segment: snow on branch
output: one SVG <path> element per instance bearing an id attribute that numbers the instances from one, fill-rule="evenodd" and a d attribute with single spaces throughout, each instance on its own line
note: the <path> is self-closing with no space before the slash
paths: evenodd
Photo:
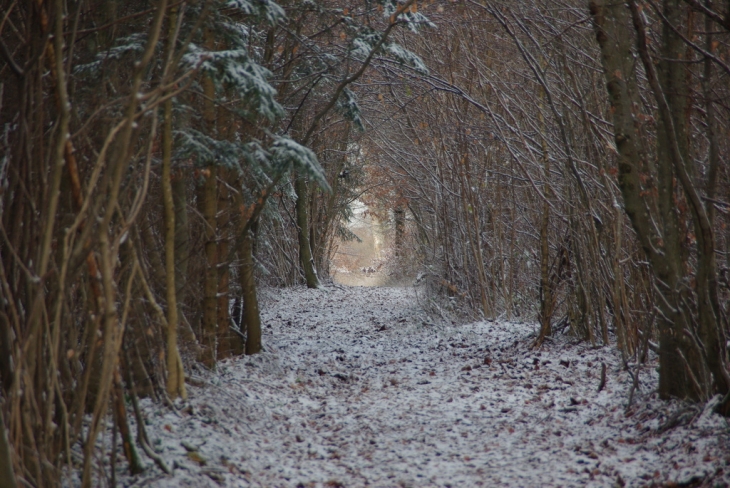
<path id="1" fill-rule="evenodd" d="M 345 88 L 337 101 L 337 108 L 348 120 L 352 121 L 359 130 L 363 131 L 364 127 L 361 116 L 361 111 L 357 101 L 356 95 L 349 88 Z"/>
<path id="2" fill-rule="evenodd" d="M 207 51 L 191 43 L 189 53 L 184 56 L 183 61 L 192 66 L 198 66 L 218 84 L 222 84 L 236 90 L 244 99 L 245 103 L 259 114 L 270 120 L 274 120 L 284 114 L 283 108 L 276 100 L 277 91 L 266 81 L 271 75 L 270 71 L 253 61 L 244 49 L 237 49 L 217 51 Z"/>
<path id="3" fill-rule="evenodd" d="M 270 149 L 275 166 L 279 168 L 280 171 L 285 172 L 290 166 L 313 179 L 326 191 L 331 191 L 330 187 L 316 156 L 312 150 L 287 137 L 278 136 Z"/>
<path id="4" fill-rule="evenodd" d="M 426 16 L 416 10 L 415 4 L 402 13 L 399 21 L 405 24 L 411 31 L 416 32 L 418 31 L 419 27 L 424 26 L 435 28 L 435 24 L 429 20 Z M 384 17 L 389 18 L 397 12 L 398 8 L 398 4 L 404 4 L 405 2 L 401 0 L 381 0 L 380 2 L 383 7 L 383 13 Z"/>
<path id="5" fill-rule="evenodd" d="M 285 11 L 276 3 L 269 0 L 230 0 L 226 3 L 229 7 L 238 9 L 244 14 L 258 17 L 264 19 L 270 24 L 274 24 L 286 19 Z"/>
<path id="6" fill-rule="evenodd" d="M 78 74 L 88 73 L 89 74 L 96 72 L 100 69 L 103 62 L 107 60 L 118 60 L 130 53 L 139 53 L 143 52 L 147 41 L 147 37 L 145 33 L 135 33 L 119 39 L 118 44 L 106 50 L 102 51 L 97 54 L 92 62 L 86 64 L 82 64 L 75 67 L 74 72 Z"/>
<path id="7" fill-rule="evenodd" d="M 386 42 L 380 47 L 381 53 L 394 59 L 401 64 L 410 68 L 421 74 L 428 74 L 428 70 L 425 64 L 421 58 L 412 52 L 393 42 Z M 351 53 L 354 58 L 360 60 L 365 60 L 370 53 L 378 44 L 382 37 L 382 33 L 369 28 L 365 28 L 352 41 Z"/>
<path id="8" fill-rule="evenodd" d="M 397 61 L 421 74 L 428 74 L 429 71 L 422 59 L 412 52 L 405 49 L 401 46 L 395 43 L 389 43 L 384 46 L 385 51 Z"/>

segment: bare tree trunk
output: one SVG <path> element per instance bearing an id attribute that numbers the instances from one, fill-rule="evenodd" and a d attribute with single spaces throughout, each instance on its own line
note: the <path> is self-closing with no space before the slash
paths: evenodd
<path id="1" fill-rule="evenodd" d="M 246 339 L 245 352 L 247 355 L 258 354 L 261 350 L 261 324 L 254 277 L 254 260 L 253 256 L 254 236 L 251 230 L 245 228 L 244 233 L 241 237 L 241 266 L 240 270 L 241 282 L 241 286 L 244 304 L 244 312 L 246 328 Z"/>
<path id="2" fill-rule="evenodd" d="M 491 318 L 493 314 L 490 304 L 487 279 L 481 247 L 481 240 L 479 224 L 479 220 L 477 216 L 478 209 L 476 205 L 471 187 L 472 183 L 470 177 L 471 170 L 468 155 L 466 155 L 461 159 L 460 178 L 462 193 L 462 202 L 465 220 L 464 224 L 466 228 L 467 235 L 467 239 L 470 243 L 471 251 L 476 269 L 476 273 L 479 286 L 480 300 L 482 312 L 485 318 Z"/>
<path id="3" fill-rule="evenodd" d="M 186 302 L 188 282 L 188 267 L 190 259 L 190 233 L 187 209 L 188 202 L 187 191 L 187 184 L 183 169 L 173 173 L 171 182 L 175 216 L 175 284 L 179 323 L 180 328 L 179 333 L 185 348 L 191 350 L 197 357 L 200 353 L 200 346 L 191 325 L 185 315 L 184 303 Z"/>
<path id="4" fill-rule="evenodd" d="M 544 197 L 540 233 L 540 321 L 541 327 L 538 337 L 535 342 L 535 346 L 540 346 L 545 338 L 552 335 L 553 296 L 549 273 L 549 243 L 548 238 L 550 218 L 550 209 L 549 200 L 551 193 L 550 182 L 550 163 L 547 143 L 546 139 L 547 135 L 544 118 L 542 111 L 542 101 L 544 97 L 544 90 L 540 89 L 540 105 L 538 115 L 538 119 L 540 123 L 542 157 L 543 161 Z"/>
<path id="5" fill-rule="evenodd" d="M 202 191 L 203 215 L 205 222 L 205 248 L 206 264 L 204 281 L 203 312 L 201 337 L 202 355 L 201 361 L 208 367 L 213 368 L 216 362 L 217 313 L 218 271 L 217 220 L 217 168 L 214 164 L 207 168 L 206 178 Z"/>
<path id="6" fill-rule="evenodd" d="M 324 270 L 329 271 L 329 261 L 331 257 L 332 245 L 334 242 L 333 236 L 334 228 L 334 224 L 339 217 L 338 212 L 339 199 L 341 194 L 341 182 L 346 180 L 346 175 L 343 175 L 343 171 L 347 162 L 347 147 L 350 139 L 351 125 L 349 122 L 338 140 L 336 148 L 342 154 L 337 158 L 334 170 L 329 173 L 335 176 L 330 183 L 331 188 L 331 192 L 326 199 L 321 211 L 323 216 L 322 220 L 318 223 L 320 230 L 318 240 L 311 242 L 315 265 L 315 269 Z"/>
<path id="7" fill-rule="evenodd" d="M 229 231 L 228 227 L 230 219 L 229 209 L 229 192 L 227 187 L 228 173 L 225 169 L 221 173 L 221 182 L 218 195 L 218 206 L 219 210 L 217 224 L 220 234 L 218 241 L 218 254 L 219 258 L 218 269 L 218 291 L 217 320 L 218 326 L 217 359 L 225 359 L 231 355 L 234 339 L 230 326 L 229 298 L 229 289 L 230 275 L 228 258 L 229 254 Z"/>
<path id="8" fill-rule="evenodd" d="M 178 347 L 178 338 L 179 310 L 176 293 L 177 288 L 175 262 L 175 236 L 176 230 L 174 200 L 173 199 L 171 165 L 173 139 L 172 132 L 172 99 L 168 99 L 164 105 L 163 150 L 161 182 L 165 229 L 165 257 L 167 317 L 167 350 L 166 354 L 167 364 L 167 392 L 171 399 L 178 397 L 186 398 L 185 381 L 182 361 Z M 176 34 L 177 11 L 174 7 L 169 18 L 168 63 L 172 54 Z"/>
<path id="9" fill-rule="evenodd" d="M 712 390 L 725 394 L 730 386 L 730 378 L 726 369 L 726 346 L 723 329 L 719 322 L 721 313 L 718 301 L 715 256 L 714 231 L 691 176 L 693 172 L 688 163 L 687 134 L 684 112 L 676 113 L 684 105 L 672 98 L 687 92 L 684 76 L 673 75 L 681 81 L 672 84 L 673 93 L 668 94 L 661 88 L 661 76 L 657 74 L 648 51 L 644 22 L 636 2 L 629 2 L 636 34 L 638 51 L 657 105 L 662 124 L 668 136 L 664 142 L 669 146 L 668 164 L 672 165 L 676 177 L 681 186 L 690 210 L 697 240 L 696 302 L 697 312 L 691 309 L 684 289 L 674 291 L 680 301 L 678 305 L 683 315 L 685 328 L 682 332 L 688 336 L 689 347 L 683 358 L 696 393 L 693 398 L 703 399 L 710 395 Z M 682 56 L 681 50 L 674 47 L 674 42 L 679 43 L 676 26 L 665 34 L 666 53 L 678 62 Z M 678 0 L 664 0 L 664 11 L 670 16 L 676 16 L 679 9 Z M 678 256 L 679 272 L 684 274 L 687 252 L 680 249 Z M 699 340 L 694 335 L 695 319 L 699 322 Z M 730 398 L 726 398 L 724 408 L 730 408 Z M 708 372 L 713 378 L 707 378 Z"/>
<path id="10" fill-rule="evenodd" d="M 175 261 L 176 295 L 179 304 L 183 303 L 186 295 L 185 289 L 186 289 L 188 277 L 188 268 L 190 256 L 190 249 L 189 224 L 187 210 L 188 201 L 187 190 L 187 183 L 183 171 L 176 171 L 172 176 L 171 184 L 175 215 Z"/>
<path id="11" fill-rule="evenodd" d="M 217 240 L 218 236 L 217 215 L 218 210 L 217 179 L 218 172 L 215 161 L 210 161 L 205 171 L 205 180 L 202 190 L 201 200 L 202 204 L 202 212 L 205 223 L 205 248 L 206 264 L 204 281 L 203 312 L 201 338 L 202 353 L 201 362 L 210 368 L 214 368 L 216 361 L 217 318 L 218 266 L 219 261 Z M 205 76 L 203 86 L 206 97 L 204 103 L 204 117 L 207 128 L 211 133 L 215 133 L 215 107 L 213 103 L 215 92 L 214 82 L 210 76 Z M 212 35 L 210 31 L 206 31 L 206 40 L 209 46 L 212 47 Z"/>
<path id="12" fill-rule="evenodd" d="M 310 245 L 309 233 L 308 196 L 308 183 L 304 176 L 298 175 L 295 179 L 295 190 L 297 198 L 296 203 L 296 215 L 299 249 L 299 254 L 300 264 L 303 270 L 307 287 L 312 288 L 320 288 L 319 279 L 315 268 Z"/>
<path id="13" fill-rule="evenodd" d="M 707 278 L 707 290 L 699 289 L 700 293 L 707 293 L 707 299 L 700 306 L 711 304 L 708 310 L 700 310 L 707 315 L 712 310 L 715 317 L 701 317 L 703 325 L 701 331 L 702 339 L 709 351 L 708 355 L 710 370 L 713 375 L 716 389 L 721 392 L 726 393 L 730 387 L 729 380 L 727 376 L 727 354 L 725 333 L 727 325 L 725 317 L 718 302 L 718 283 L 716 272 L 715 256 L 714 251 L 705 266 L 708 271 Z M 703 94 L 705 101 L 706 134 L 709 142 L 708 158 L 707 195 L 706 210 L 710 225 L 714 230 L 715 220 L 715 207 L 713 202 L 717 189 L 718 174 L 720 166 L 720 152 L 718 140 L 718 128 L 711 86 L 713 75 L 713 62 L 708 56 L 705 60 L 704 73 L 702 82 Z M 714 49 L 712 32 L 714 24 L 710 18 L 706 17 L 705 29 L 706 33 L 706 50 L 711 53 Z M 725 415 L 730 415 L 730 402 L 725 402 L 720 411 Z"/>
<path id="14" fill-rule="evenodd" d="M 395 240 L 395 257 L 402 257 L 403 255 L 404 238 L 405 230 L 405 210 L 402 206 L 398 206 L 393 210 L 394 214 Z"/>

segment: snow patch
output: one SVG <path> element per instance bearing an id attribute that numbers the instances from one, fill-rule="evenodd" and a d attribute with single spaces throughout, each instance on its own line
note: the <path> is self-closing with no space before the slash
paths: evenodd
<path id="1" fill-rule="evenodd" d="M 148 401 L 143 403 L 151 443 L 176 472 L 169 478 L 152 466 L 141 476 L 121 480 L 124 485 L 161 487 L 186 486 L 577 486 L 640 486 L 699 481 L 726 487 L 729 437 L 726 421 L 710 411 L 676 402 L 662 402 L 652 392 L 656 385 L 655 359 L 642 368 L 635 406 L 625 409 L 632 380 L 613 347 L 594 348 L 566 337 L 557 338 L 541 350 L 528 349 L 538 325 L 501 322 L 480 322 L 461 326 L 433 325 L 417 307 L 413 288 L 353 288 L 332 286 L 321 289 L 268 289 L 261 292 L 265 354 L 222 362 L 217 372 L 196 375 L 201 387 L 189 386 L 190 400 L 176 412 Z M 598 393 L 602 362 L 607 367 L 607 386 Z"/>

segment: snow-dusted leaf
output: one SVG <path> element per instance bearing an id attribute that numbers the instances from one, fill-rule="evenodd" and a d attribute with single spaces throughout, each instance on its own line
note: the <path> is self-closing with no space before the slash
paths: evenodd
<path id="1" fill-rule="evenodd" d="M 389 17 L 395 13 L 398 7 L 398 2 L 395 0 L 379 0 L 379 2 L 383 8 L 383 17 Z"/>
<path id="2" fill-rule="evenodd" d="M 395 43 L 388 43 L 385 47 L 385 51 L 396 60 L 404 65 L 409 67 L 422 74 L 428 74 L 428 70 L 425 64 L 421 58 L 412 52 L 405 49 L 401 46 Z"/>
<path id="3" fill-rule="evenodd" d="M 400 63 L 413 69 L 419 73 L 423 74 L 427 74 L 428 70 L 420 57 L 396 43 L 392 42 L 386 42 L 381 46 L 378 54 L 384 54 L 394 59 Z M 353 38 L 351 48 L 351 54 L 355 59 L 364 60 L 371 52 L 382 38 L 382 33 L 369 28 L 363 29 Z"/>
<path id="4" fill-rule="evenodd" d="M 217 83 L 222 84 L 237 91 L 240 96 L 244 98 L 245 104 L 259 114 L 270 120 L 274 120 L 283 114 L 283 108 L 275 99 L 277 92 L 268 82 L 271 72 L 254 61 L 244 49 L 237 49 L 217 51 L 209 51 L 192 44 L 188 52 L 182 60 L 191 66 L 197 66 L 212 77 Z"/>
<path id="5" fill-rule="evenodd" d="M 281 171 L 285 172 L 291 167 L 315 180 L 323 189 L 330 192 L 330 188 L 323 171 L 314 152 L 308 148 L 287 137 L 278 137 L 270 149 L 274 163 Z"/>
<path id="6" fill-rule="evenodd" d="M 248 49 L 250 38 L 255 35 L 255 33 L 252 26 L 235 22 L 220 22 L 219 25 L 222 29 L 226 39 L 230 44 L 232 49 Z"/>
<path id="7" fill-rule="evenodd" d="M 348 120 L 352 121 L 359 130 L 364 130 L 364 128 L 361 116 L 361 111 L 357 101 L 356 95 L 349 89 L 345 87 L 337 102 L 337 107 Z"/>
<path id="8" fill-rule="evenodd" d="M 227 3 L 228 7 L 239 9 L 244 14 L 258 17 L 264 19 L 271 24 L 275 24 L 286 19 L 285 11 L 275 2 L 268 0 L 228 0 Z"/>
<path id="9" fill-rule="evenodd" d="M 398 20 L 406 24 L 410 30 L 416 32 L 422 26 L 432 27 L 436 26 L 423 14 L 417 11 L 415 2 L 407 9 L 401 13 Z M 380 0 L 380 4 L 382 5 L 384 17 L 389 18 L 396 12 L 399 6 L 405 3 L 405 0 Z"/>
<path id="10" fill-rule="evenodd" d="M 192 158 L 197 165 L 208 165 L 213 164 L 240 171 L 241 169 L 240 163 L 247 155 L 242 146 L 234 142 L 223 140 L 217 140 L 203 133 L 193 129 L 187 129 L 182 131 L 175 131 L 175 137 L 177 142 L 176 147 L 176 158 L 186 159 Z"/>
<path id="11" fill-rule="evenodd" d="M 118 44 L 106 50 L 102 51 L 97 54 L 92 62 L 75 66 L 74 72 L 78 74 L 91 73 L 98 71 L 104 61 L 111 60 L 118 60 L 127 54 L 132 53 L 141 53 L 144 49 L 147 41 L 147 37 L 146 33 L 136 33 L 119 39 Z"/>
<path id="12" fill-rule="evenodd" d="M 368 27 L 367 27 L 360 30 L 352 41 L 351 54 L 356 59 L 364 60 L 371 52 L 382 37 L 382 33 Z"/>
<path id="13" fill-rule="evenodd" d="M 247 162 L 253 167 L 261 167 L 266 169 L 270 169 L 271 163 L 271 153 L 264 149 L 258 140 L 253 140 L 243 145 L 242 150 L 244 156 Z"/>
<path id="14" fill-rule="evenodd" d="M 358 243 L 362 243 L 363 241 L 359 236 L 352 231 L 346 226 L 341 224 L 338 222 L 336 229 L 336 236 L 344 241 L 354 241 Z"/>
<path id="15" fill-rule="evenodd" d="M 437 26 L 432 22 L 426 16 L 419 12 L 406 11 L 402 15 L 400 20 L 404 22 L 411 31 L 416 32 L 423 27 L 427 27 L 434 28 Z"/>

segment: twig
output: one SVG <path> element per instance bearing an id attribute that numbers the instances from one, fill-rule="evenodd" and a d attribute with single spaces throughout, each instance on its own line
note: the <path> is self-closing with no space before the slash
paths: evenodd
<path id="1" fill-rule="evenodd" d="M 246 335 L 241 331 L 239 325 L 235 323 L 235 321 L 233 317 L 229 317 L 229 320 L 230 324 L 229 329 L 233 331 L 235 333 L 241 338 L 245 340 L 246 339 Z"/>
<path id="2" fill-rule="evenodd" d="M 638 388 L 639 390 L 639 381 L 640 363 L 638 363 L 636 372 L 632 371 L 629 367 L 627 369 L 629 373 L 632 378 L 632 385 L 629 393 L 629 397 L 627 405 L 624 411 L 628 411 L 632 407 L 635 393 Z"/>
<path id="3" fill-rule="evenodd" d="M 657 433 L 661 434 L 676 427 L 690 423 L 698 413 L 698 408 L 691 406 L 686 408 L 680 409 L 675 412 L 669 417 L 665 423 L 658 427 Z"/>
<path id="4" fill-rule="evenodd" d="M 152 449 L 147 442 L 139 438 L 138 441 L 144 451 L 158 466 L 162 471 L 169 475 L 172 475 L 172 470 L 166 464 L 162 458 L 156 453 Z"/>
<path id="5" fill-rule="evenodd" d="M 644 333 L 643 331 L 639 330 L 638 333 L 641 338 L 644 339 L 644 344 L 647 346 L 643 349 L 649 349 L 658 354 L 659 352 L 659 345 L 653 342 L 649 339 L 649 335 Z M 645 350 L 642 354 L 646 354 Z M 639 359 L 641 359 L 642 356 L 641 355 Z"/>
<path id="6" fill-rule="evenodd" d="M 158 454 L 153 451 L 149 445 L 144 423 L 138 401 L 131 372 L 128 372 L 127 377 L 129 383 L 127 386 L 131 398 L 136 420 L 138 434 L 137 437 L 137 441 L 148 457 L 150 457 L 158 466 L 162 471 L 171 476 L 172 471 Z M 128 364 L 131 364 L 125 349 L 125 354 Z"/>
<path id="7" fill-rule="evenodd" d="M 682 360 L 685 367 L 687 373 L 695 389 L 700 396 L 703 400 L 707 400 L 705 390 L 702 389 L 698 380 L 685 356 L 679 347 L 677 347 L 676 350 Z"/>
<path id="8" fill-rule="evenodd" d="M 639 381 L 639 375 L 641 368 L 642 358 L 646 357 L 647 349 L 651 347 L 651 342 L 649 339 L 649 334 L 638 331 L 643 340 L 642 347 L 637 361 L 636 372 L 632 371 L 624 358 L 624 364 L 632 379 L 632 385 L 629 394 L 628 404 L 627 405 L 625 411 L 629 410 L 633 404 L 634 394 L 640 388 Z M 658 352 L 658 346 L 656 349 L 652 348 L 655 352 Z M 649 323 L 653 323 L 653 316 L 652 319 Z"/>

